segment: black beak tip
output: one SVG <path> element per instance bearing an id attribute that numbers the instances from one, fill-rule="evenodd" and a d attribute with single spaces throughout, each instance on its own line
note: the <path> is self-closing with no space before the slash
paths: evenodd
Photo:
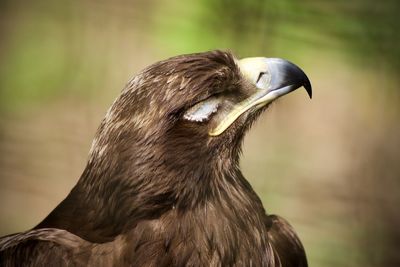
<path id="1" fill-rule="evenodd" d="M 306 80 L 304 84 L 303 85 L 303 86 L 307 92 L 311 100 L 312 98 L 312 87 L 310 82 L 308 78 L 306 78 Z"/>
<path id="2" fill-rule="evenodd" d="M 311 83 L 307 76 L 302 69 L 293 63 L 287 60 L 278 58 L 269 58 L 268 61 L 269 70 L 272 76 L 270 90 L 275 90 L 287 86 L 292 85 L 294 90 L 302 86 L 304 87 L 307 92 L 311 100 L 312 96 L 312 88 Z"/>

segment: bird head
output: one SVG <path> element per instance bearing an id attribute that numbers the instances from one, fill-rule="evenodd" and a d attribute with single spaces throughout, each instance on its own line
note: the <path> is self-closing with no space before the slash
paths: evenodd
<path id="1" fill-rule="evenodd" d="M 211 86 L 212 92 L 208 94 L 205 98 L 192 105 L 189 109 L 186 109 L 182 118 L 190 123 L 195 124 L 203 134 L 208 133 L 209 143 L 213 143 L 218 142 L 231 145 L 231 141 L 241 141 L 246 129 L 248 129 L 254 120 L 267 108 L 269 104 L 280 97 L 289 93 L 303 86 L 311 99 L 312 91 L 311 84 L 307 76 L 298 66 L 284 59 L 258 57 L 239 59 L 234 58 L 232 55 L 225 54 L 233 59 L 234 64 L 226 64 L 227 69 L 223 68 L 215 72 L 220 75 L 217 80 L 226 78 L 227 84 Z"/>
<path id="2" fill-rule="evenodd" d="M 99 166 L 96 170 L 101 173 L 101 167 L 120 172 L 119 176 L 136 176 L 157 175 L 165 177 L 167 173 L 174 177 L 205 176 L 205 172 L 218 168 L 227 170 L 237 168 L 241 142 L 246 131 L 262 111 L 275 100 L 303 86 L 311 98 L 311 84 L 304 72 L 294 64 L 282 59 L 261 57 L 237 59 L 230 53 L 218 51 L 200 53 L 174 57 L 154 64 L 146 68 L 130 81 L 109 110 L 99 129 L 92 146 L 89 164 Z"/>

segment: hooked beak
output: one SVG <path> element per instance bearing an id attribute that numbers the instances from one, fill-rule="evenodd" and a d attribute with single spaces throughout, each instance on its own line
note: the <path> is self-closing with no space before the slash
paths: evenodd
<path id="1" fill-rule="evenodd" d="M 305 88 L 310 98 L 312 98 L 312 89 L 310 81 L 304 72 L 296 65 L 286 60 L 277 58 L 267 58 L 257 57 L 255 58 L 246 58 L 238 61 L 237 63 L 244 77 L 256 87 L 255 93 L 241 102 L 235 105 L 225 118 L 214 128 L 209 133 L 210 136 L 217 136 L 222 133 L 241 115 L 252 108 L 258 109 L 263 107 L 274 101 L 276 99 L 293 91 L 302 86 Z"/>

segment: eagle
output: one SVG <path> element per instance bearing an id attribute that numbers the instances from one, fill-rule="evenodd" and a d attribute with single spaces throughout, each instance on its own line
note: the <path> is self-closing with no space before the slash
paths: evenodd
<path id="1" fill-rule="evenodd" d="M 239 167 L 242 142 L 245 134 L 255 120 L 274 100 L 303 86 L 311 97 L 312 91 L 310 81 L 300 68 L 287 60 L 276 58 L 252 57 L 239 60 L 230 52 L 217 50 L 173 57 L 156 63 L 146 68 L 129 81 L 107 112 L 96 133 L 89 154 L 87 164 L 80 178 L 68 195 L 44 220 L 31 230 L 0 238 L 0 266 L 230 266 L 303 267 L 307 266 L 305 251 L 296 233 L 286 220 L 266 212 L 260 199 L 242 173 Z"/>

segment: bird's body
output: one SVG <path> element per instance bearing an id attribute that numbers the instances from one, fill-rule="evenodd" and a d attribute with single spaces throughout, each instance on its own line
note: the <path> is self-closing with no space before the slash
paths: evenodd
<path id="1" fill-rule="evenodd" d="M 95 243 L 89 242 L 67 231 L 53 228 L 43 228 L 2 238 L 1 245 L 5 248 L 1 253 L 4 266 L 160 266 L 308 266 L 302 246 L 291 227 L 283 219 L 276 216 L 269 216 L 268 221 L 271 225 L 265 225 L 265 229 L 268 229 L 267 241 L 256 231 L 252 233 L 253 240 L 249 239 L 249 231 L 232 232 L 231 228 L 226 229 L 222 228 L 219 237 L 208 236 L 213 230 L 206 231 L 203 224 L 197 221 L 192 227 L 185 227 L 181 228 L 172 222 L 167 228 L 162 227 L 164 222 L 157 220 L 142 222 L 136 226 L 133 231 L 119 235 L 111 241 L 102 243 Z M 217 224 L 220 221 L 212 221 Z M 260 242 L 265 242 L 262 246 Z"/>
<path id="2" fill-rule="evenodd" d="M 239 169 L 240 146 L 245 132 L 261 111 L 258 107 L 242 114 L 227 125 L 225 118 L 236 112 L 254 93 L 253 85 L 244 78 L 236 60 L 231 54 L 218 51 L 176 57 L 154 64 L 133 79 L 122 92 L 108 112 L 94 139 L 87 166 L 77 184 L 66 198 L 37 226 L 32 230 L 0 239 L 0 265 L 9 266 L 178 266 L 307 266 L 304 250 L 294 231 L 286 221 L 277 216 L 267 215 L 260 200 Z"/>

